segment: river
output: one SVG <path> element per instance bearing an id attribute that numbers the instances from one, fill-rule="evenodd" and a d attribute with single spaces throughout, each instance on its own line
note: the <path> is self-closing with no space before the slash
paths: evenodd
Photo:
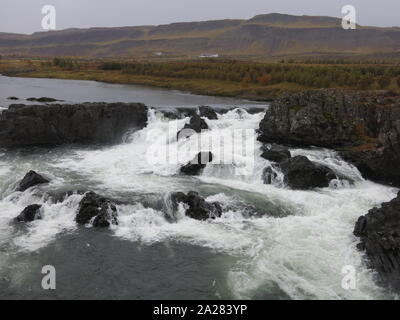
<path id="1" fill-rule="evenodd" d="M 397 189 L 364 180 L 357 169 L 339 158 L 334 151 L 323 149 L 290 149 L 292 155 L 304 155 L 331 168 L 354 183 L 331 183 L 330 187 L 308 191 L 294 191 L 285 187 L 279 174 L 271 186 L 262 183 L 262 170 L 272 164 L 260 156 L 260 144 L 256 139 L 256 129 L 265 112 L 246 112 L 249 106 L 267 107 L 260 103 L 228 98 L 202 96 L 140 86 L 107 84 L 90 81 L 14 78 L 0 76 L 0 105 L 6 109 L 11 102 L 7 97 L 18 96 L 23 104 L 27 98 L 46 96 L 63 100 L 67 103 L 88 101 L 125 102 L 142 102 L 151 107 L 147 127 L 134 133 L 119 145 L 99 147 L 62 147 L 51 149 L 35 148 L 12 150 L 0 150 L 0 299 L 272 299 L 391 299 L 395 296 L 377 285 L 374 272 L 366 268 L 362 255 L 356 248 L 357 240 L 352 233 L 356 219 L 375 206 L 396 197 Z M 197 135 L 180 142 L 171 142 L 171 137 L 177 134 L 171 128 L 182 128 L 188 118 L 175 120 L 166 118 L 158 110 L 201 105 L 219 107 L 236 107 L 228 112 L 220 113 L 217 120 L 206 120 L 211 130 L 201 134 L 205 140 L 221 136 L 234 129 L 246 129 L 250 132 L 243 140 L 229 139 L 212 147 L 212 153 L 219 154 L 222 147 L 237 155 L 232 164 L 208 165 L 200 177 L 186 177 L 178 174 L 180 165 L 173 163 L 149 163 L 146 151 L 152 146 L 161 149 L 176 144 L 186 162 L 199 151 L 193 142 Z M 50 195 L 65 193 L 70 190 L 91 190 L 118 201 L 119 224 L 103 230 L 77 226 L 74 219 L 82 194 L 66 195 L 61 202 L 54 202 Z M 197 191 L 209 201 L 218 201 L 223 207 L 223 217 L 208 221 L 198 221 L 182 215 L 174 224 L 165 219 L 166 197 L 172 191 Z M 17 182 L 31 169 L 44 174 L 51 179 L 51 183 L 22 192 L 14 192 Z M 28 204 L 39 203 L 43 205 L 43 218 L 25 225 L 11 222 Z M 57 290 L 42 290 L 43 265 L 52 265 L 56 268 Z M 347 291 L 342 285 L 346 266 L 355 268 L 356 287 Z M 236 169 L 250 164 L 252 171 L 238 176 Z M 241 145 L 251 146 L 249 155 L 239 155 Z"/>

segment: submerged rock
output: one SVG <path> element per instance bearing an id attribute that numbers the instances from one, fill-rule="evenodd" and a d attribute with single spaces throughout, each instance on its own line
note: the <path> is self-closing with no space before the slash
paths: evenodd
<path id="1" fill-rule="evenodd" d="M 29 222 L 33 221 L 37 219 L 41 219 L 41 217 L 40 210 L 42 206 L 38 204 L 34 204 L 26 207 L 15 219 L 18 222 Z"/>
<path id="2" fill-rule="evenodd" d="M 199 115 L 195 114 L 190 118 L 190 122 L 186 124 L 185 125 L 182 130 L 178 131 L 177 136 L 178 140 L 180 138 L 187 138 L 194 134 L 195 132 L 200 134 L 202 130 L 206 130 L 209 129 L 207 124 Z"/>
<path id="3" fill-rule="evenodd" d="M 196 157 L 187 164 L 182 167 L 181 166 L 180 172 L 186 175 L 199 175 L 209 162 L 212 162 L 213 158 L 213 154 L 210 152 L 200 152 L 195 156 Z"/>
<path id="4" fill-rule="evenodd" d="M 264 146 L 262 152 L 261 157 L 262 157 L 267 160 L 278 163 L 288 159 L 291 158 L 291 154 L 289 150 L 286 148 L 282 146 L 275 144 L 274 144 L 269 148 L 268 148 Z"/>
<path id="5" fill-rule="evenodd" d="M 82 103 L 84 104 L 66 105 L 55 104 L 51 105 L 10 105 L 8 110 L 4 110 L 0 115 L 0 147 L 6 147 L 47 146 L 51 147 L 63 144 L 94 144 L 115 143 L 120 141 L 125 133 L 130 130 L 143 128 L 147 122 L 147 107 L 139 103 Z"/>
<path id="6" fill-rule="evenodd" d="M 31 187 L 41 184 L 49 183 L 50 181 L 34 171 L 30 170 L 24 177 L 20 182 L 16 190 L 22 192 Z"/>
<path id="7" fill-rule="evenodd" d="M 93 227 L 107 227 L 111 224 L 118 224 L 117 217 L 117 210 L 116 206 L 112 201 L 101 196 L 93 192 L 87 192 L 81 201 L 79 205 L 79 209 L 75 219 L 78 224 L 88 224 L 93 218 Z"/>
<path id="8" fill-rule="evenodd" d="M 52 102 L 61 101 L 63 100 L 54 99 L 56 98 L 44 97 L 37 98 L 33 97 L 30 97 L 32 98 L 28 98 L 27 101 L 31 101 L 44 102 Z"/>
<path id="9" fill-rule="evenodd" d="M 398 292 L 400 292 L 400 191 L 396 198 L 387 203 L 383 203 L 381 208 L 373 208 L 365 215 L 360 217 L 355 225 L 354 231 L 354 235 L 361 238 L 357 248 L 365 251 L 369 260 L 369 265 L 378 272 L 382 280 L 392 287 Z"/>
<path id="10" fill-rule="evenodd" d="M 304 156 L 297 156 L 286 160 L 280 163 L 280 167 L 284 175 L 284 181 L 290 188 L 295 189 L 307 190 L 307 189 L 328 187 L 331 180 L 336 178 L 336 176 L 332 170 L 324 166 L 314 163 Z"/>
<path id="11" fill-rule="evenodd" d="M 187 205 L 187 208 L 185 212 L 186 216 L 190 217 L 194 219 L 201 220 L 213 219 L 221 216 L 222 212 L 222 208 L 218 202 L 209 203 L 196 192 L 190 191 L 187 195 L 181 192 L 176 192 L 172 193 L 170 197 L 175 211 L 177 210 L 179 203 L 183 203 Z"/>
<path id="12" fill-rule="evenodd" d="M 201 117 L 205 117 L 211 120 L 214 120 L 218 119 L 218 115 L 217 114 L 211 107 L 207 106 L 200 106 L 199 109 L 199 113 Z"/>
<path id="13" fill-rule="evenodd" d="M 337 149 L 345 159 L 355 164 L 365 178 L 376 181 L 400 186 L 400 123 L 400 97 L 386 92 L 365 92 L 330 89 L 323 89 L 291 94 L 287 94 L 276 100 L 271 104 L 259 126 L 259 140 L 265 143 L 279 143 L 300 146 L 316 146 Z"/>

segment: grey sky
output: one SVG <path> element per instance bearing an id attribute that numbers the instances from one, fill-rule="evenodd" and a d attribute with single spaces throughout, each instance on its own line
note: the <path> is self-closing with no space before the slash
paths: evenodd
<path id="1" fill-rule="evenodd" d="M 302 15 L 325 15 L 341 17 L 341 7 L 350 3 L 357 8 L 357 22 L 362 25 L 391 26 L 400 26 L 400 0 L 271 0 L 244 0 L 240 1 L 234 0 L 0 0 L 0 32 L 30 33 L 41 30 L 41 9 L 43 5 L 49 4 L 54 5 L 57 11 L 57 30 L 73 27 L 102 27 L 164 24 L 173 22 L 196 21 L 230 18 L 242 18 L 246 19 L 258 14 L 275 12 Z"/>

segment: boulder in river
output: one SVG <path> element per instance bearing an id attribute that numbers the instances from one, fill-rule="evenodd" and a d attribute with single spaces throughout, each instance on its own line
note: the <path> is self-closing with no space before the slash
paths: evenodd
<path id="1" fill-rule="evenodd" d="M 284 95 L 271 103 L 259 127 L 259 140 L 265 143 L 279 143 L 302 147 L 315 146 L 337 149 L 342 157 L 356 165 L 365 178 L 384 183 L 400 186 L 400 123 L 400 96 L 394 96 L 389 92 L 366 92 L 332 89 L 322 89 Z"/>
<path id="2" fill-rule="evenodd" d="M 87 192 L 81 201 L 79 205 L 78 212 L 75 219 L 78 224 L 88 224 L 93 218 L 93 227 L 107 227 L 111 224 L 118 224 L 117 217 L 117 210 L 116 206 L 112 201 L 93 192 Z"/>
<path id="3" fill-rule="evenodd" d="M 175 192 L 171 194 L 171 200 L 175 210 L 177 210 L 179 203 L 183 203 L 187 205 L 186 213 L 185 211 L 186 216 L 190 217 L 194 219 L 201 220 L 213 219 L 221 216 L 222 212 L 222 209 L 219 203 L 215 202 L 211 203 L 202 198 L 197 192 L 191 191 L 186 194 L 179 192 Z"/>
<path id="4" fill-rule="evenodd" d="M 354 235 L 360 238 L 360 242 L 358 248 L 365 251 L 369 261 L 369 265 L 378 272 L 382 280 L 388 284 L 398 292 L 400 292 L 400 191 L 396 198 L 387 203 L 383 203 L 381 207 L 371 209 L 366 215 L 359 217 L 354 229 Z"/>
<path id="5" fill-rule="evenodd" d="M 6 99 L 10 100 L 19 100 L 19 98 L 14 96 L 11 96 Z"/>
<path id="6" fill-rule="evenodd" d="M 270 167 L 265 167 L 262 174 L 262 177 L 264 184 L 272 184 L 272 183 L 277 177 L 278 176 L 276 172 Z"/>
<path id="7" fill-rule="evenodd" d="M 201 117 L 205 117 L 211 120 L 216 120 L 218 119 L 218 115 L 217 114 L 211 107 L 207 106 L 200 106 L 199 109 L 199 113 Z"/>
<path id="8" fill-rule="evenodd" d="M 29 222 L 33 221 L 37 219 L 41 219 L 41 217 L 40 210 L 42 206 L 38 204 L 33 204 L 28 206 L 14 219 L 18 222 Z"/>
<path id="9" fill-rule="evenodd" d="M 52 147 L 64 144 L 107 144 L 120 142 L 125 133 L 133 129 L 140 129 L 147 125 L 147 107 L 139 103 L 82 103 L 84 104 L 66 105 L 55 104 L 51 105 L 24 105 L 18 104 L 10 105 L 8 109 L 0 113 L 0 147 L 10 148 L 17 147 L 40 146 Z"/>
<path id="10" fill-rule="evenodd" d="M 286 160 L 280 163 L 280 167 L 284 175 L 284 181 L 290 188 L 294 189 L 309 190 L 307 189 L 328 187 L 331 180 L 336 178 L 336 176 L 332 170 L 324 166 L 314 163 L 304 156 L 297 156 Z"/>
<path id="11" fill-rule="evenodd" d="M 212 162 L 213 158 L 213 154 L 210 152 L 199 152 L 189 163 L 181 167 L 180 172 L 186 175 L 199 175 L 209 162 Z"/>
<path id="12" fill-rule="evenodd" d="M 41 184 L 49 183 L 50 181 L 45 178 L 39 174 L 32 170 L 31 169 L 24 177 L 20 182 L 16 190 L 22 192 L 26 190 L 31 187 Z"/>
<path id="13" fill-rule="evenodd" d="M 178 131 L 177 135 L 178 141 L 179 139 L 180 138 L 185 138 L 189 137 L 195 133 L 201 133 L 202 130 L 207 130 L 208 126 L 206 122 L 199 115 L 195 114 L 190 117 L 190 122 L 186 124 L 185 125 L 182 130 Z"/>
<path id="14" fill-rule="evenodd" d="M 272 146 L 268 148 L 265 146 L 263 146 L 261 157 L 262 157 L 267 160 L 278 163 L 288 159 L 292 156 L 291 155 L 290 151 L 286 148 L 282 146 L 275 144 L 272 145 Z"/>

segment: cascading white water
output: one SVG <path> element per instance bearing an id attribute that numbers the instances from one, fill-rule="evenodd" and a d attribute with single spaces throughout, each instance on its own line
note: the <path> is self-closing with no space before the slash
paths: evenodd
<path id="1" fill-rule="evenodd" d="M 356 168 L 343 161 L 332 150 L 314 149 L 290 149 L 292 155 L 303 155 L 334 170 L 338 174 L 348 178 L 354 183 L 332 183 L 330 187 L 311 191 L 294 191 L 282 186 L 283 176 L 279 175 L 272 185 L 263 185 L 262 174 L 264 167 L 271 166 L 270 162 L 260 157 L 260 144 L 257 140 L 255 131 L 241 139 L 225 134 L 235 129 L 257 129 L 264 113 L 250 114 L 240 108 L 220 115 L 217 120 L 206 120 L 210 130 L 201 133 L 202 142 L 197 144 L 200 133 L 176 142 L 176 132 L 170 128 L 181 129 L 189 119 L 169 120 L 160 113 L 151 109 L 147 127 L 134 133 L 121 145 L 94 150 L 78 149 L 46 154 L 40 168 L 52 177 L 52 182 L 48 189 L 59 187 L 67 183 L 81 183 L 81 178 L 70 181 L 75 175 L 85 177 L 87 186 L 111 196 L 128 193 L 127 199 L 133 194 L 160 194 L 164 196 L 170 191 L 209 190 L 207 200 L 220 202 L 224 210 L 222 217 L 209 221 L 198 221 L 184 216 L 183 207 L 176 223 L 167 221 L 162 210 L 151 208 L 140 203 L 128 203 L 118 206 L 119 216 L 119 225 L 111 227 L 113 236 L 147 244 L 171 240 L 202 246 L 236 257 L 239 262 L 230 270 L 226 270 L 228 286 L 235 298 L 267 297 L 269 292 L 279 292 L 275 295 L 296 299 L 366 299 L 387 298 L 392 296 L 375 284 L 373 271 L 367 270 L 362 261 L 362 254 L 355 249 L 357 240 L 352 234 L 356 219 L 372 208 L 396 196 L 396 189 L 365 181 Z M 74 219 L 82 195 L 75 194 L 56 204 L 35 189 L 21 193 L 12 193 L 12 188 L 27 168 L 38 163 L 23 158 L 16 160 L 23 162 L 22 169 L 11 177 L 11 172 L 15 172 L 14 164 L 5 158 L 5 154 L 0 154 L 0 214 L 1 242 L 11 241 L 20 250 L 35 250 L 46 245 L 62 232 L 72 232 L 76 227 Z M 214 160 L 218 162 L 222 149 L 236 155 L 232 164 L 208 165 L 200 177 L 183 177 L 178 175 L 181 165 L 188 162 L 200 151 L 210 151 L 216 156 Z M 29 224 L 27 231 L 15 232 L 10 222 L 27 204 L 43 203 L 43 219 Z M 179 150 L 180 163 L 148 163 L 148 151 L 151 146 L 161 159 L 165 150 Z M 354 266 L 357 272 L 357 286 L 355 290 L 342 289 L 342 268 L 347 265 Z M 214 144 L 210 147 L 206 142 L 221 136 L 228 137 L 222 145 Z M 246 175 L 238 175 L 236 168 L 251 167 L 252 171 Z M 247 206 L 254 206 L 258 214 L 253 216 L 246 210 Z M 284 214 L 273 215 L 273 207 L 280 208 Z M 243 154 L 242 146 L 251 146 L 250 152 Z"/>

